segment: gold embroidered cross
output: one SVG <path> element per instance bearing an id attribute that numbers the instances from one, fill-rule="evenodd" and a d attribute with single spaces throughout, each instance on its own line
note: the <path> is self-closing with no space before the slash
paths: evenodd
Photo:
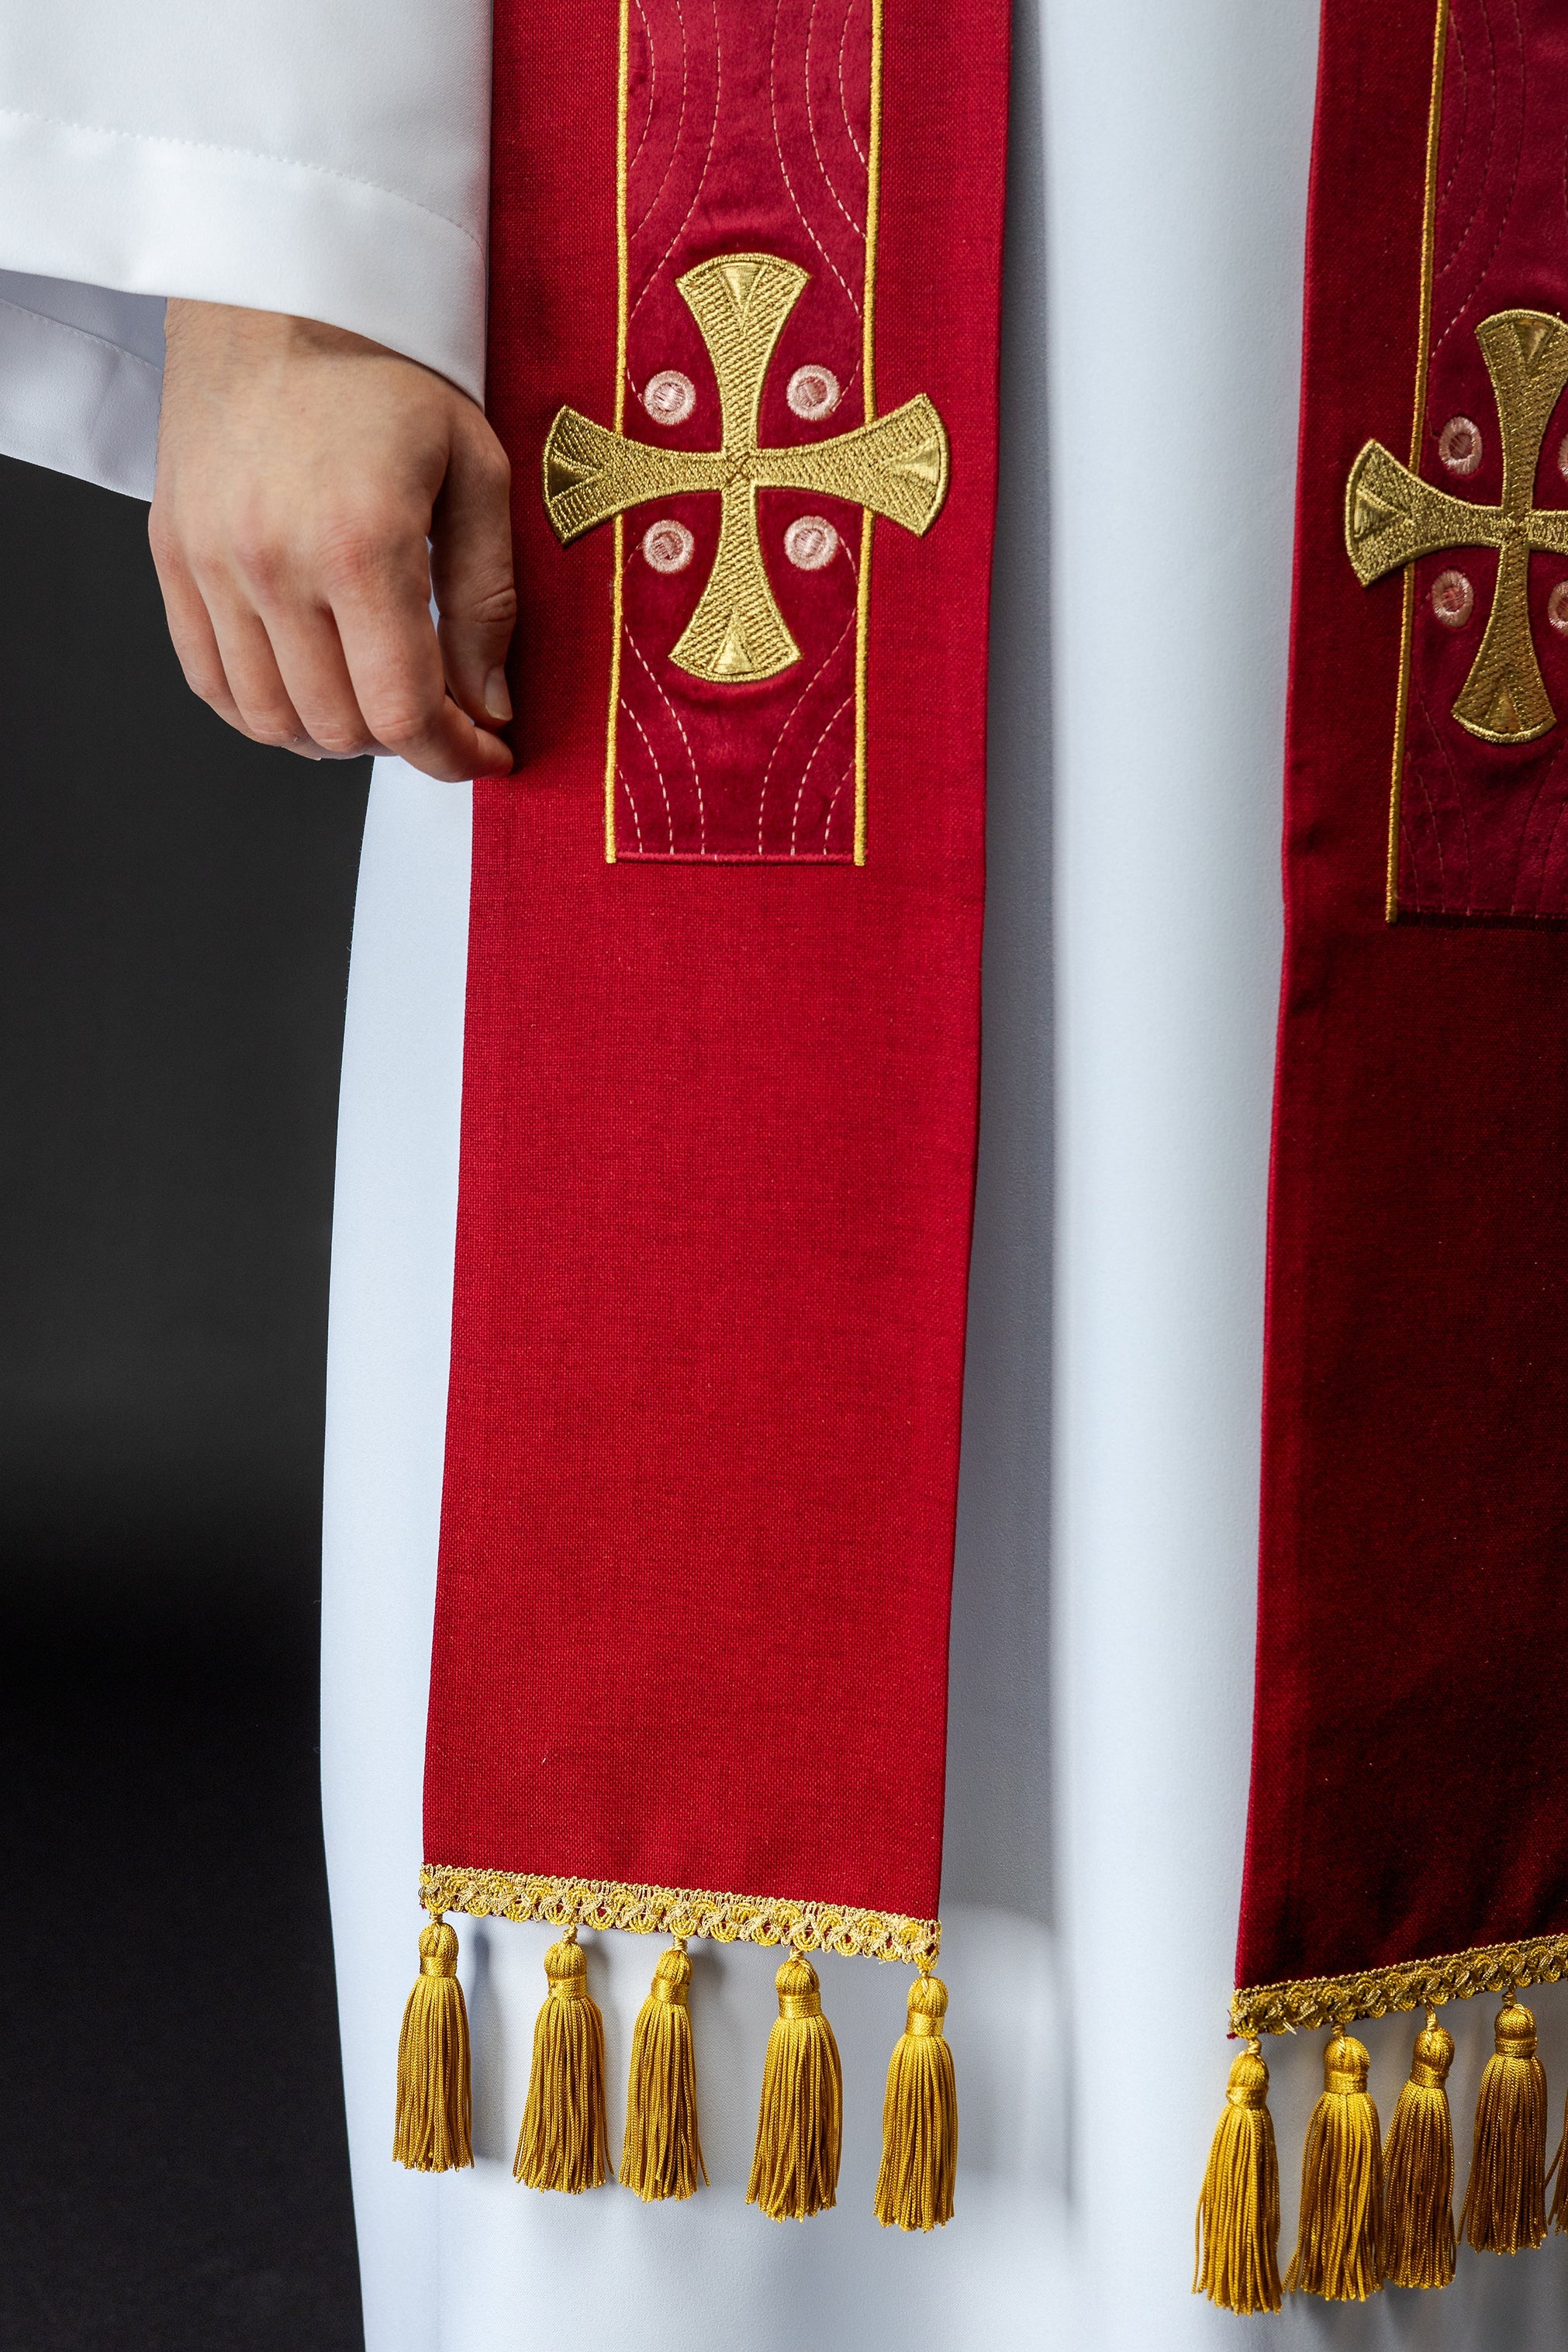
<path id="1" fill-rule="evenodd" d="M 1347 551 L 1363 586 L 1425 555 L 1463 546 L 1486 546 L 1499 551 L 1497 583 L 1483 640 L 1452 714 L 1469 732 L 1490 743 L 1523 742 L 1545 733 L 1556 719 L 1536 656 L 1528 606 L 1529 559 L 1533 551 L 1568 554 L 1568 509 L 1537 509 L 1533 504 L 1535 476 L 1547 423 L 1568 378 L 1568 326 L 1552 315 L 1521 310 L 1497 313 L 1476 329 L 1493 387 L 1501 433 L 1503 478 L 1500 505 L 1482 506 L 1453 497 L 1419 478 L 1373 439 L 1358 455 L 1347 485 L 1345 527 Z"/>
<path id="2" fill-rule="evenodd" d="M 702 263 L 677 280 L 711 359 L 720 394 L 721 447 L 711 453 L 659 448 L 606 429 L 566 406 L 553 419 L 543 452 L 544 501 L 563 545 L 630 507 L 682 493 L 716 491 L 722 499 L 719 541 L 710 577 L 671 658 L 689 674 L 720 683 L 743 683 L 772 677 L 801 657 L 768 582 L 757 525 L 757 491 L 763 488 L 789 488 L 847 499 L 923 535 L 941 510 L 948 482 L 948 442 L 941 417 L 923 394 L 876 421 L 827 439 L 787 447 L 759 447 L 757 436 L 761 394 L 777 339 L 808 278 L 805 270 L 773 256 L 735 253 Z"/>

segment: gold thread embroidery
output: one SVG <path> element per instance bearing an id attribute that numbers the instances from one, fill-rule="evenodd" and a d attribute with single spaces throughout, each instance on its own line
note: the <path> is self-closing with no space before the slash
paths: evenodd
<path id="1" fill-rule="evenodd" d="M 617 433 L 624 426 L 628 333 L 629 238 L 627 226 L 627 117 L 629 92 L 629 0 L 619 0 L 616 178 L 617 319 L 616 387 L 613 412 Z M 616 516 L 612 537 L 614 571 L 609 702 L 605 787 L 605 830 L 606 863 L 616 862 L 615 795 L 617 764 L 625 555 L 623 518 Z"/>
<path id="2" fill-rule="evenodd" d="M 874 422 L 821 442 L 763 448 L 756 439 L 761 394 L 777 339 L 808 278 L 805 270 L 775 256 L 742 253 L 719 256 L 687 272 L 676 282 L 700 329 L 718 381 L 722 445 L 711 452 L 658 448 L 599 425 L 567 406 L 552 421 L 543 453 L 543 492 L 551 521 L 563 545 L 633 506 L 682 493 L 713 492 L 721 499 L 720 535 L 709 580 L 670 658 L 688 673 L 719 684 L 742 684 L 772 677 L 801 657 L 768 582 L 757 524 L 757 490 L 779 487 L 847 499 L 923 536 L 939 514 L 947 488 L 950 452 L 942 419 L 923 394 Z"/>
<path id="3" fill-rule="evenodd" d="M 941 1923 L 823 1903 L 564 1878 L 553 1878 L 427 1864 L 421 1872 L 420 1902 L 428 1911 L 502 1916 L 520 1922 L 540 1919 L 560 1928 L 583 1927 L 770 1946 L 788 1944 L 800 1951 L 822 1950 L 907 1964 L 934 1963 L 940 1950 Z"/>
<path id="4" fill-rule="evenodd" d="M 1230 2003 L 1231 2032 L 1241 2038 L 1349 2024 L 1359 2019 L 1434 2006 L 1483 1993 L 1558 1981 L 1568 1973 L 1568 1935 L 1561 1933 L 1479 1948 L 1355 1973 L 1237 1989 Z"/>
<path id="5" fill-rule="evenodd" d="M 1525 742 L 1546 733 L 1556 721 L 1536 656 L 1528 606 L 1529 562 L 1537 549 L 1568 554 L 1568 509 L 1534 508 L 1533 488 L 1540 450 L 1552 410 L 1568 379 L 1568 327 L 1552 315 L 1519 309 L 1497 313 L 1475 330 L 1492 382 L 1503 444 L 1502 500 L 1496 507 L 1470 503 L 1428 484 L 1374 439 L 1364 446 L 1352 467 L 1346 489 L 1345 545 L 1363 586 L 1422 556 L 1458 546 L 1490 546 L 1499 551 L 1497 582 L 1487 627 L 1468 679 L 1453 707 L 1453 716 L 1470 734 L 1493 744 Z"/>
<path id="6" fill-rule="evenodd" d="M 868 425 L 875 417 L 874 307 L 879 229 L 881 121 L 882 20 L 883 0 L 873 0 L 871 17 L 871 51 L 865 252 L 862 373 L 864 420 Z M 860 559 L 857 594 L 854 862 L 858 867 L 866 864 L 867 800 L 867 687 L 870 575 L 875 518 L 869 509 L 863 510 Z"/>
<path id="7" fill-rule="evenodd" d="M 1434 263 L 1436 205 L 1441 110 L 1444 84 L 1449 0 L 1437 0 L 1429 107 L 1419 305 L 1418 347 L 1412 424 L 1410 469 L 1418 470 L 1427 386 Z M 1385 920 L 1394 923 L 1398 917 L 1398 852 L 1415 604 L 1415 572 L 1407 566 L 1404 578 L 1401 644 L 1391 785 L 1385 891 Z"/>
<path id="8" fill-rule="evenodd" d="M 869 100 L 863 321 L 864 423 L 870 425 L 875 417 L 874 367 L 874 307 L 879 202 L 883 0 L 871 0 Z M 620 0 L 617 113 L 617 217 L 618 303 L 615 428 L 618 435 L 624 428 L 628 328 L 629 247 L 626 216 L 627 174 L 626 128 L 629 96 L 629 0 Z M 871 508 L 863 509 L 860 561 L 857 590 L 854 864 L 866 863 L 867 747 L 867 672 L 870 567 L 874 517 Z M 616 778 L 625 562 L 624 520 L 618 512 L 614 520 L 613 632 L 610 704 L 605 767 L 605 814 L 606 862 L 616 862 L 615 793 Z"/>

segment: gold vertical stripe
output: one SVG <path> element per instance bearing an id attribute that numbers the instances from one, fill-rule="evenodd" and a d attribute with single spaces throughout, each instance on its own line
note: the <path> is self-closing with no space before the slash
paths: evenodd
<path id="1" fill-rule="evenodd" d="M 879 199 L 879 176 L 881 126 L 882 0 L 873 0 L 871 20 L 871 44 L 867 206 L 863 317 L 863 347 L 864 422 L 870 423 L 875 414 L 874 299 Z"/>
<path id="2" fill-rule="evenodd" d="M 864 421 L 868 424 L 875 415 L 874 308 L 879 215 L 881 130 L 882 0 L 872 0 L 869 122 L 865 251 L 862 373 L 864 392 Z M 857 866 L 866 864 L 867 802 L 867 673 L 870 578 L 874 518 L 869 509 L 863 509 L 857 611 L 856 698 L 856 789 L 853 856 Z"/>
<path id="3" fill-rule="evenodd" d="M 617 336 L 614 420 L 617 434 L 624 428 L 628 325 L 627 131 L 630 0 L 619 0 L 616 154 Z M 616 785 L 623 604 L 624 519 L 618 513 L 614 520 L 613 542 L 614 579 L 612 606 L 612 637 L 605 796 L 605 834 L 606 863 L 616 860 L 615 789 Z"/>
<path id="4" fill-rule="evenodd" d="M 1436 181 L 1449 0 L 1438 0 L 1435 32 L 1428 124 L 1417 357 L 1410 456 L 1410 470 L 1419 473 L 1430 352 Z M 1399 835 L 1415 608 L 1415 564 L 1405 572 L 1400 661 L 1391 788 L 1384 917 L 1391 923 L 1398 919 Z"/>

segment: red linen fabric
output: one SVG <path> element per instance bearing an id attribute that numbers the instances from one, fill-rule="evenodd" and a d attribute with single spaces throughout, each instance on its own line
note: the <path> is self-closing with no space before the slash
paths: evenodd
<path id="1" fill-rule="evenodd" d="M 513 667 L 518 773 L 477 787 L 452 1370 L 426 1778 L 426 1852 L 432 1864 L 838 1903 L 931 1917 L 939 1894 L 948 1612 L 976 1102 L 986 614 L 994 482 L 996 330 L 1005 103 L 1005 9 L 995 0 L 956 14 L 933 0 L 888 0 L 876 341 L 879 409 L 925 391 L 945 419 L 953 455 L 948 506 L 924 541 L 879 523 L 868 630 L 868 863 L 605 861 L 604 776 L 611 631 L 611 531 L 560 548 L 539 498 L 539 456 L 558 405 L 612 419 L 616 342 L 616 11 L 578 0 L 547 10 L 503 0 L 497 6 L 490 407 L 515 463 L 514 525 L 522 606 Z M 784 234 L 773 210 L 754 227 L 736 195 L 709 251 Z M 708 385 L 689 342 L 678 363 Z M 627 516 L 628 551 L 651 516 Z"/>
<path id="2" fill-rule="evenodd" d="M 1343 544 L 1345 479 L 1369 436 L 1408 451 L 1416 364 L 1434 0 L 1326 0 L 1311 196 L 1286 823 L 1287 935 L 1273 1176 L 1256 1740 L 1237 1979 L 1243 1987 L 1394 1963 L 1568 1927 L 1568 1785 L 1562 1733 L 1568 1679 L 1568 937 L 1550 922 L 1467 919 L 1431 879 L 1450 818 L 1412 820 L 1400 876 L 1444 920 L 1384 919 L 1385 847 L 1402 614 L 1399 577 L 1360 589 Z M 1497 172 L 1467 166 L 1468 201 L 1489 213 L 1482 253 L 1517 235 L 1514 269 L 1440 291 L 1433 334 L 1458 320 L 1435 362 L 1420 471 L 1435 479 L 1434 436 L 1455 403 L 1491 434 L 1496 419 L 1469 326 L 1475 310 L 1564 302 L 1564 220 L 1538 211 L 1527 234 L 1499 198 Z M 1525 71 L 1560 74 L 1561 11 L 1461 0 L 1451 26 L 1447 99 L 1473 109 L 1465 138 L 1505 136 L 1479 62 L 1492 47 L 1501 91 L 1519 26 Z M 1450 812 L 1484 789 L 1517 812 L 1565 740 L 1561 721 L 1542 754 L 1473 743 L 1447 715 L 1459 680 L 1435 669 L 1421 689 L 1455 782 Z M 1542 872 L 1492 844 L 1477 861 L 1478 909 L 1555 907 Z M 1568 419 L 1561 405 L 1547 435 L 1537 502 L 1568 502 L 1554 455 Z M 1568 674 L 1537 611 L 1536 641 L 1559 712 L 1568 712 Z M 1529 151 L 1529 170 L 1563 170 L 1560 113 L 1546 157 Z M 1534 604 L 1568 564 L 1534 558 Z M 1446 131 L 1442 171 L 1454 173 L 1458 151 Z"/>

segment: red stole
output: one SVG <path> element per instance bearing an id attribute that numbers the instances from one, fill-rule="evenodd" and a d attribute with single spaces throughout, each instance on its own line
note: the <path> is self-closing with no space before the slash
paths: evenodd
<path id="1" fill-rule="evenodd" d="M 516 774 L 477 786 L 450 1401 L 426 1775 L 427 1906 L 931 1961 L 938 1941 L 948 1622 L 976 1112 L 985 692 L 1005 96 L 1005 10 L 917 0 L 701 4 L 615 7 L 497 7 L 489 409 L 512 457 L 521 612 L 513 665 Z M 623 468 L 637 499 L 608 511 Z"/>
<path id="2" fill-rule="evenodd" d="M 1326 2092 L 1307 2149 L 1295 2284 L 1332 2297 L 1446 2281 L 1454 2269 L 1453 2162 L 1443 2084 L 1462 2011 L 1421 2035 L 1384 2177 L 1358 2018 L 1503 1992 L 1460 2226 L 1477 2247 L 1509 2252 L 1542 2237 L 1545 2097 L 1531 2021 L 1511 1992 L 1568 1968 L 1568 1794 L 1563 1734 L 1568 1633 L 1568 249 L 1562 126 L 1568 118 L 1568 26 L 1549 0 L 1328 0 L 1311 190 L 1286 820 L 1287 929 L 1272 1186 L 1256 1746 L 1232 2030 L 1244 2036 L 1328 2027 Z M 1254 2174 L 1253 2237 L 1238 2224 L 1239 2152 L 1261 2109 L 1256 2059 L 1241 2058 L 1205 2200 L 1212 2293 L 1245 2310 L 1279 2299 L 1262 2251 L 1263 2171 Z"/>

